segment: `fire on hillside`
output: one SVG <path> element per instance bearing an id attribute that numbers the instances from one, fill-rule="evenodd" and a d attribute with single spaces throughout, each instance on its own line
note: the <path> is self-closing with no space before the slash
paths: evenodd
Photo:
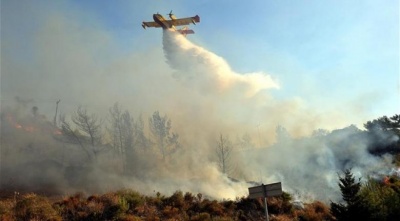
<path id="1" fill-rule="evenodd" d="M 10 112 L 7 112 L 2 114 L 1 119 L 2 123 L 13 128 L 26 132 L 33 133 L 45 133 L 55 135 L 62 135 L 62 131 L 59 128 L 47 121 L 45 117 L 40 115 L 37 116 L 35 115 L 19 119 L 15 115 Z"/>

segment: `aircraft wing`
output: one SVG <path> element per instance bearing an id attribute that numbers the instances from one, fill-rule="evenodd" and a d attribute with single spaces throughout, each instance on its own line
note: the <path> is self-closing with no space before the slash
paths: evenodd
<path id="1" fill-rule="evenodd" d="M 142 25 L 143 28 L 148 27 L 161 27 L 158 23 L 154 22 L 143 22 Z"/>
<path id="2" fill-rule="evenodd" d="M 182 18 L 178 19 L 168 20 L 168 23 L 171 25 L 177 26 L 188 25 L 192 23 L 194 24 L 200 22 L 200 17 L 197 15 L 193 17 Z"/>
<path id="3" fill-rule="evenodd" d="M 176 31 L 178 31 L 178 32 L 185 36 L 188 34 L 194 34 L 194 31 L 190 29 L 181 29 Z"/>

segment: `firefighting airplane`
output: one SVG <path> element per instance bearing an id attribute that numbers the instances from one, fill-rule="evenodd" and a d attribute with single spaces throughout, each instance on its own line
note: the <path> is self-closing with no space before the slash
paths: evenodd
<path id="1" fill-rule="evenodd" d="M 142 25 L 143 28 L 146 29 L 146 27 L 161 27 L 164 29 L 169 29 L 171 28 L 179 32 L 184 35 L 190 34 L 194 34 L 194 31 L 185 27 L 181 29 L 176 29 L 175 26 L 181 26 L 188 25 L 191 23 L 195 24 L 199 22 L 200 22 L 200 17 L 197 15 L 193 17 L 180 18 L 176 18 L 174 14 L 172 14 L 172 9 L 171 12 L 168 14 L 170 18 L 170 20 L 165 19 L 161 14 L 157 13 L 158 14 L 153 14 L 153 18 L 154 22 L 143 22 Z"/>

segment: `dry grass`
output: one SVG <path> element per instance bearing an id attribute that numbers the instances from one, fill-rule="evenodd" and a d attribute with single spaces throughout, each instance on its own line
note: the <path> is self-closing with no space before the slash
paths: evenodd
<path id="1" fill-rule="evenodd" d="M 205 220 L 218 220 L 222 221 L 237 220 L 260 220 L 264 219 L 264 209 L 262 200 L 256 200 L 244 198 L 239 198 L 234 201 L 220 201 L 208 199 L 204 199 L 201 194 L 183 193 L 178 191 L 168 197 L 158 194 L 154 197 L 145 196 L 133 190 L 122 190 L 115 192 L 111 192 L 100 195 L 92 195 L 87 197 L 82 192 L 53 201 L 48 198 L 34 194 L 25 194 L 16 198 L 9 198 L 0 200 L 0 214 L 3 221 L 12 220 L 123 220 L 129 221 L 144 220 L 192 220 L 196 221 Z M 268 199 L 270 221 L 276 221 L 297 220 L 297 219 L 313 221 L 314 220 L 331 220 L 332 217 L 327 206 L 320 202 L 316 202 L 309 204 L 302 210 L 295 210 L 289 202 L 287 197 L 278 197 Z"/>

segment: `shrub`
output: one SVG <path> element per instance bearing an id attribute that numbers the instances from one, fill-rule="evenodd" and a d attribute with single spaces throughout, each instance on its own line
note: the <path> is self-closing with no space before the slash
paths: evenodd
<path id="1" fill-rule="evenodd" d="M 234 201 L 228 200 L 230 201 L 226 201 L 222 202 L 223 206 L 224 206 L 226 215 L 232 217 L 233 217 L 236 209 L 236 205 Z"/>
<path id="2" fill-rule="evenodd" d="M 373 179 L 369 179 L 367 183 L 363 187 L 361 191 L 361 195 L 365 201 L 365 204 L 371 212 L 371 217 L 377 220 L 391 220 L 393 216 L 394 218 L 400 216 L 400 192 L 396 191 L 396 185 L 391 181 L 395 180 L 389 178 L 388 183 L 382 183 Z"/>
<path id="3" fill-rule="evenodd" d="M 190 220 L 193 221 L 206 221 L 211 220 L 211 218 L 210 214 L 204 212 L 202 213 L 201 213 L 192 217 Z"/>
<path id="4" fill-rule="evenodd" d="M 19 220 L 58 220 L 62 220 L 55 209 L 52 206 L 48 199 L 44 197 L 38 196 L 35 194 L 28 194 L 23 196 L 16 204 L 15 207 L 15 215 L 18 221 Z"/>
<path id="5" fill-rule="evenodd" d="M 185 206 L 185 202 L 184 197 L 182 191 L 176 191 L 175 193 L 168 198 L 166 198 L 166 201 L 168 205 L 179 208 L 183 208 Z"/>
<path id="6" fill-rule="evenodd" d="M 144 204 L 145 200 L 143 196 L 139 193 L 135 191 L 131 190 L 122 190 L 117 192 L 117 193 L 122 199 L 126 200 L 126 201 L 128 205 L 128 210 L 134 210 L 136 207 L 141 206 Z"/>
<path id="7" fill-rule="evenodd" d="M 162 210 L 162 212 L 163 216 L 167 218 L 178 218 L 179 216 L 179 209 L 175 207 L 167 206 Z"/>
<path id="8" fill-rule="evenodd" d="M 224 207 L 215 200 L 211 201 L 207 200 L 204 200 L 203 203 L 203 211 L 207 212 L 208 213 L 212 216 L 222 216 L 224 213 Z"/>
<path id="9" fill-rule="evenodd" d="M 311 221 L 330 220 L 335 220 L 333 216 L 331 215 L 330 210 L 327 205 L 326 205 L 321 202 L 317 201 L 313 202 L 313 203 L 305 205 L 305 206 L 304 210 L 300 210 L 296 212 L 298 219 L 304 221 Z"/>
<path id="10" fill-rule="evenodd" d="M 139 221 L 143 220 L 141 218 L 134 215 L 126 214 L 118 218 L 119 221 Z"/>
<path id="11" fill-rule="evenodd" d="M 85 218 L 88 216 L 87 209 L 87 203 L 82 193 L 76 193 L 75 195 L 68 197 L 64 199 L 60 202 L 54 204 L 54 205 L 61 214 L 63 220 L 80 220 Z M 92 196 L 90 202 L 95 205 L 90 205 L 93 207 L 98 206 L 97 201 L 98 197 L 96 196 Z M 102 208 L 98 208 L 99 211 L 102 211 Z"/>
<path id="12" fill-rule="evenodd" d="M 15 209 L 14 208 L 15 205 L 14 200 L 9 199 L 7 200 L 0 201 L 0 216 L 2 221 L 15 220 L 14 217 L 15 217 L 14 214 Z"/>
<path id="13" fill-rule="evenodd" d="M 166 197 L 163 195 L 160 194 L 162 193 L 157 192 L 157 196 L 155 197 L 146 196 L 145 195 L 144 200 L 146 203 L 147 204 L 153 205 L 160 209 L 161 208 L 163 207 L 164 203 Z"/>
<path id="14" fill-rule="evenodd" d="M 134 210 L 135 215 L 137 215 L 141 217 L 149 217 L 145 220 L 152 220 L 148 218 L 151 217 L 156 217 L 158 215 L 158 211 L 156 206 L 154 205 L 150 205 L 144 204 L 146 205 L 139 206 L 134 209 Z"/>
<path id="15" fill-rule="evenodd" d="M 270 218 L 270 221 L 290 221 L 295 220 L 297 219 L 292 219 L 294 218 L 287 215 L 278 215 L 276 216 L 272 216 L 268 217 Z"/>
<path id="16" fill-rule="evenodd" d="M 237 218 L 240 220 L 260 220 L 264 219 L 265 209 L 261 200 L 251 199 L 246 197 L 242 197 L 242 198 L 236 200 L 236 204 Z"/>
<path id="17" fill-rule="evenodd" d="M 104 220 L 111 220 L 117 218 L 121 216 L 128 210 L 129 206 L 126 199 L 122 197 L 121 197 L 117 194 L 113 193 L 109 193 L 104 195 L 100 198 L 102 203 L 103 203 L 104 207 L 102 218 Z"/>
<path id="18" fill-rule="evenodd" d="M 190 203 L 190 204 L 194 202 L 195 198 L 195 197 L 192 193 L 188 192 L 186 192 L 184 196 L 184 199 L 186 203 Z"/>

